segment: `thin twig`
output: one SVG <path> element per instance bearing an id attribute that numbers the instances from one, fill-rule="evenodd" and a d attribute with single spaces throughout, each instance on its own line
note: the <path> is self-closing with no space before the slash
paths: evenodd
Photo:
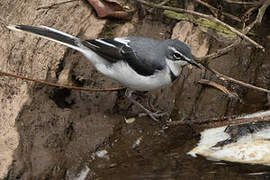
<path id="1" fill-rule="evenodd" d="M 216 8 L 209 4 L 205 2 L 200 0 L 196 0 L 196 2 L 197 2 L 216 12 L 216 13 L 219 12 L 219 9 Z M 232 19 L 233 20 L 237 21 L 238 22 L 242 22 L 241 19 L 231 14 L 224 12 L 221 11 L 220 13 L 223 15 L 228 17 Z"/>
<path id="2" fill-rule="evenodd" d="M 260 7 L 258 6 L 254 6 L 252 7 L 245 12 L 244 15 L 245 16 L 248 14 L 252 13 L 252 11 L 254 11 L 258 9 Z"/>
<path id="3" fill-rule="evenodd" d="M 227 80 L 240 85 L 245 87 L 257 90 L 263 92 L 270 93 L 270 90 L 259 87 L 243 82 L 230 77 L 220 73 L 212 68 L 208 67 L 207 69 L 214 73 L 217 77 L 223 80 Z"/>
<path id="4" fill-rule="evenodd" d="M 206 65 L 210 62 L 209 61 L 219 57 L 222 55 L 223 55 L 227 53 L 235 47 L 240 44 L 241 40 L 242 39 L 237 39 L 237 40 L 233 42 L 233 43 L 229 45 L 224 48 L 218 50 L 214 53 L 207 55 L 203 57 L 196 57 L 196 58 L 201 64 Z"/>
<path id="5" fill-rule="evenodd" d="M 8 24 L 5 20 L 0 17 L 0 25 L 3 29 L 7 29 L 7 24 Z"/>
<path id="6" fill-rule="evenodd" d="M 234 115 L 236 116 L 225 117 L 227 116 L 222 117 L 218 117 L 203 119 L 184 120 L 178 121 L 171 121 L 166 123 L 171 126 L 184 125 L 190 124 L 195 125 L 205 126 L 210 127 L 214 127 L 225 126 L 233 124 L 238 124 L 247 123 L 264 121 L 268 121 L 270 120 L 270 116 L 259 117 L 249 118 L 240 118 L 238 117 L 242 117 L 238 115 L 239 116 Z"/>
<path id="7" fill-rule="evenodd" d="M 221 25 L 222 25 L 238 35 L 239 36 L 247 40 L 255 45 L 255 46 L 264 50 L 264 48 L 260 45 L 245 35 L 245 33 L 248 33 L 252 27 L 254 27 L 255 24 L 260 21 L 264 14 L 266 9 L 269 5 L 270 0 L 265 1 L 265 2 L 260 9 L 256 19 L 255 22 L 250 25 L 251 28 L 245 29 L 244 33 L 242 33 L 238 31 L 234 28 L 227 24 L 211 16 L 200 13 L 194 11 L 177 8 L 166 6 L 162 6 L 152 3 L 147 2 L 143 0 L 137 0 L 137 1 L 149 6 L 162 9 L 171 10 L 177 12 L 186 13 L 199 16 L 204 18 L 209 19 Z M 222 74 L 213 69 L 209 68 L 206 63 L 206 68 L 215 74 L 217 77 L 221 78 L 221 77 L 225 79 L 243 86 L 261 91 L 265 92 L 270 93 L 270 91 L 266 89 L 258 87 L 255 86 L 232 78 Z M 202 59 L 208 59 L 212 58 L 212 59 L 230 51 L 231 49 L 240 43 L 239 39 L 232 44 L 222 49 L 215 53 L 205 57 L 201 58 Z"/>
<path id="8" fill-rule="evenodd" d="M 44 9 L 49 9 L 54 7 L 60 5 L 72 2 L 76 1 L 80 1 L 78 0 L 65 0 L 67 1 L 56 2 L 49 5 L 43 6 L 38 7 L 37 10 Z"/>
<path id="9" fill-rule="evenodd" d="M 263 17 L 267 8 L 270 4 L 270 0 L 267 0 L 259 9 L 259 11 L 255 20 L 255 21 L 248 26 L 247 26 L 243 32 L 244 33 L 246 33 L 246 31 L 250 31 L 255 25 L 261 23 Z"/>
<path id="10" fill-rule="evenodd" d="M 270 93 L 270 90 L 269 90 L 252 85 L 232 78 L 222 74 L 213 69 L 208 67 L 208 65 L 209 61 L 205 61 L 208 60 L 213 59 L 219 56 L 228 52 L 233 48 L 239 44 L 240 44 L 241 40 L 240 38 L 233 43 L 225 48 L 221 49 L 214 53 L 201 58 L 195 58 L 202 61 L 203 61 L 204 67 L 208 70 L 209 70 L 213 73 L 219 78 L 223 80 L 227 80 L 240 85 L 260 91 Z M 254 122 L 261 121 L 265 121 L 270 119 L 270 116 L 265 118 L 241 119 L 229 118 L 213 118 L 204 120 L 200 120 L 196 119 L 197 120 L 181 121 L 174 121 L 167 123 L 170 125 L 174 125 L 197 124 L 209 124 L 213 125 L 222 121 L 223 121 L 223 125 L 228 125 L 232 123 L 232 122 L 241 123 Z M 245 36 L 257 23 L 261 22 L 262 18 L 264 15 L 265 11 L 269 5 L 270 4 L 269 0 L 268 0 L 264 2 L 264 3 L 261 7 L 257 15 L 256 20 L 249 25 L 249 26 L 244 29 L 242 34 Z M 174 9 L 169 9 L 174 11 L 176 10 Z M 220 126 L 220 124 L 218 125 L 214 125 L 216 126 Z M 184 11 L 180 10 L 182 11 L 180 12 L 186 12 Z M 137 1 L 141 1 L 143 0 L 139 0 Z M 166 9 L 169 7 L 165 7 Z M 192 14 L 196 14 L 194 13 L 192 12 Z"/>
<path id="11" fill-rule="evenodd" d="M 246 5 L 256 5 L 260 4 L 260 1 L 251 2 L 237 1 L 229 0 L 225 0 L 225 2 L 233 4 Z"/>
<path id="12" fill-rule="evenodd" d="M 210 20 L 219 24 L 222 25 L 238 35 L 239 36 L 247 40 L 253 44 L 258 48 L 261 48 L 264 52 L 264 48 L 260 45 L 245 35 L 248 31 L 249 33 L 250 29 L 246 29 L 244 33 L 242 33 L 238 31 L 234 28 L 227 24 L 211 16 L 200 13 L 194 11 L 177 8 L 166 6 L 160 6 L 160 5 L 144 1 L 145 0 L 135 0 L 142 3 L 148 6 L 162 9 L 176 11 L 174 12 L 187 13 L 193 15 L 199 16 Z M 255 86 L 232 78 L 222 74 L 213 69 L 210 68 L 206 66 L 206 68 L 215 74 L 220 78 L 221 77 L 225 79 L 243 86 L 261 91 L 265 92 L 270 93 L 270 91 L 266 89 L 258 87 Z M 241 42 L 237 41 L 235 42 L 229 46 L 213 54 L 212 53 L 210 57 L 206 57 L 209 59 L 211 57 L 212 59 L 220 55 L 228 52 L 239 43 Z M 269 6 L 269 2 L 270 0 L 267 0 L 260 9 L 264 7 L 264 12 L 263 10 L 259 11 L 260 15 L 258 15 L 255 21 L 258 22 L 257 18 L 261 18 L 264 14 L 265 13 L 265 9 Z M 252 27 L 257 23 L 252 23 L 250 27 Z M 201 58 L 204 59 L 204 58 L 205 57 Z"/>
<path id="13" fill-rule="evenodd" d="M 214 59 L 228 52 L 239 44 L 240 44 L 241 40 L 239 39 L 235 41 L 235 42 L 228 46 L 222 49 L 217 50 L 217 52 L 213 53 L 203 57 L 197 58 L 196 59 L 200 61 L 202 64 L 207 65 L 209 62 L 209 60 Z M 247 27 L 243 30 L 243 34 L 247 34 L 256 24 L 261 22 L 263 15 L 264 17 L 265 11 L 270 4 L 270 0 L 267 0 L 260 8 L 256 18 L 250 25 L 246 26 Z"/>
<path id="14" fill-rule="evenodd" d="M 161 2 L 157 5 L 159 5 L 161 6 L 166 4 L 171 0 L 165 0 Z M 151 8 L 149 11 L 151 14 L 154 10 L 154 8 Z"/>
<path id="15" fill-rule="evenodd" d="M 185 13 L 193 15 L 202 17 L 210 20 L 225 27 L 231 31 L 236 34 L 240 37 L 248 41 L 254 45 L 256 45 L 254 46 L 263 50 L 261 51 L 264 51 L 264 47 L 259 44 L 244 34 L 240 32 L 231 26 L 227 24 L 212 16 L 200 13 L 195 11 L 182 9 L 180 8 L 176 8 L 168 6 L 161 6 L 157 4 L 148 2 L 144 0 L 135 0 L 137 1 L 148 6 L 157 8 L 167 10 L 171 10 L 176 12 Z"/>
<path id="16" fill-rule="evenodd" d="M 161 6 L 166 4 L 171 0 L 165 0 L 159 3 L 160 6 L 161 4 Z"/>
<path id="17" fill-rule="evenodd" d="M 118 91 L 122 89 L 124 88 L 110 88 L 102 89 L 88 88 L 72 86 L 67 85 L 63 85 L 55 83 L 49 82 L 43 80 L 39 80 L 30 78 L 24 76 L 18 75 L 13 74 L 1 71 L 0 70 L 0 74 L 3 74 L 1 75 L 12 77 L 21 79 L 34 82 L 43 84 L 56 87 L 72 89 L 77 90 L 85 91 L 96 92 L 113 91 Z"/>
<path id="18" fill-rule="evenodd" d="M 227 52 L 234 47 L 240 43 L 239 39 L 232 44 L 231 45 L 224 48 L 215 53 L 209 55 L 201 58 L 204 62 L 203 63 L 206 69 L 210 70 L 213 73 L 219 78 L 223 78 L 224 79 L 232 82 L 243 86 L 249 88 L 264 92 L 269 93 L 270 93 L 270 90 L 259 87 L 243 82 L 230 77 L 220 73 L 213 69 L 208 66 L 209 60 L 214 58 L 217 57 L 223 53 L 223 54 Z M 254 24 L 260 23 L 264 15 L 267 8 L 270 4 L 270 0 L 268 0 L 264 2 L 264 3 L 260 8 L 256 18 L 254 22 L 253 22 L 243 30 L 243 33 L 246 34 L 256 25 Z"/>

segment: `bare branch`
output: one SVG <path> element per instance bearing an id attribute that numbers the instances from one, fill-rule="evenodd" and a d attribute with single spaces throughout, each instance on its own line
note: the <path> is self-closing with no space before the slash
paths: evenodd
<path id="1" fill-rule="evenodd" d="M 243 82 L 230 77 L 222 74 L 213 69 L 208 66 L 209 60 L 217 57 L 230 51 L 233 47 L 237 46 L 240 42 L 240 40 L 237 40 L 232 44 L 224 48 L 219 50 L 215 53 L 203 57 L 199 59 L 202 60 L 202 64 L 204 64 L 205 68 L 209 70 L 213 73 L 219 78 L 221 78 L 227 80 L 245 87 L 268 93 L 270 93 L 270 90 L 259 87 Z M 264 2 L 264 3 L 260 8 L 256 18 L 254 22 L 253 22 L 243 30 L 243 33 L 246 34 L 256 25 L 254 24 L 260 23 L 264 15 L 267 8 L 270 4 L 270 0 L 268 0 Z"/>
<path id="2" fill-rule="evenodd" d="M 247 26 L 243 32 L 243 33 L 247 34 L 245 33 L 248 32 L 257 24 L 261 23 L 263 17 L 267 8 L 270 4 L 270 0 L 267 0 L 259 9 L 259 11 L 256 18 L 254 22 L 253 22 L 248 26 Z"/>
<path id="3" fill-rule="evenodd" d="M 255 21 L 255 23 L 251 23 L 244 31 L 244 33 L 242 33 L 236 30 L 236 29 L 212 16 L 207 15 L 200 13 L 194 11 L 177 8 L 166 6 L 160 6 L 160 5 L 144 1 L 145 0 L 136 0 L 148 6 L 162 9 L 176 11 L 174 12 L 187 13 L 193 15 L 202 17 L 213 21 L 225 27 L 235 33 L 240 37 L 246 40 L 247 40 L 253 44 L 258 48 L 261 48 L 264 52 L 264 48 L 260 45 L 245 35 L 247 33 L 251 30 L 257 22 L 260 22 L 264 14 L 266 9 L 269 5 L 270 4 L 270 0 L 265 1 L 261 8 L 260 8 L 259 12 Z M 213 69 L 208 67 L 208 61 L 204 61 L 206 62 L 204 64 L 206 69 L 210 70 L 212 72 L 219 78 L 230 81 L 237 84 L 260 91 L 270 93 L 270 90 L 269 90 L 252 85 L 232 78 L 222 74 Z M 240 43 L 239 39 L 232 44 L 224 48 L 217 51 L 217 52 L 201 58 L 197 58 L 200 60 L 208 60 L 213 59 L 223 54 L 228 52 L 234 47 Z"/>
<path id="4" fill-rule="evenodd" d="M 242 116 L 238 116 L 234 115 L 236 116 L 225 117 L 227 116 L 222 117 L 218 117 L 203 119 L 184 120 L 178 121 L 171 121 L 166 123 L 171 126 L 184 125 L 190 124 L 195 125 L 200 125 L 200 127 L 204 126 L 205 127 L 214 127 L 225 126 L 233 124 L 248 123 L 255 122 L 268 121 L 270 120 L 270 116 L 261 117 L 247 118 L 238 118 Z"/>
<path id="5" fill-rule="evenodd" d="M 167 4 L 170 0 L 165 0 L 160 3 L 159 4 L 159 5 L 163 5 Z"/>
<path id="6" fill-rule="evenodd" d="M 1 75 L 12 77 L 21 79 L 34 82 L 43 84 L 56 87 L 72 89 L 77 90 L 85 91 L 96 92 L 113 91 L 117 91 L 122 89 L 124 88 L 110 88 L 102 89 L 88 88 L 72 86 L 67 85 L 63 85 L 55 83 L 49 82 L 43 80 L 39 80 L 30 78 L 24 76 L 18 75 L 13 74 L 1 71 L 0 70 L 0 74 L 3 74 Z"/>
<path id="7" fill-rule="evenodd" d="M 43 6 L 38 7 L 37 10 L 44 9 L 49 9 L 54 7 L 60 5 L 72 2 L 76 1 L 80 1 L 78 0 L 65 0 L 67 1 L 57 2 L 53 3 L 49 5 Z"/>
<path id="8" fill-rule="evenodd" d="M 197 0 L 195 1 L 209 8 L 210 9 L 214 10 L 216 13 L 220 11 L 219 10 L 211 5 L 205 2 L 200 0 Z M 237 21 L 238 22 L 242 22 L 241 19 L 231 14 L 224 12 L 221 11 L 220 13 L 223 15 L 228 17 L 232 19 L 233 20 Z"/>
<path id="9" fill-rule="evenodd" d="M 208 19 L 225 27 L 236 34 L 240 37 L 248 41 L 254 45 L 256 45 L 254 46 L 263 50 L 261 51 L 264 51 L 264 47 L 259 44 L 244 34 L 236 30 L 236 29 L 229 25 L 212 16 L 200 13 L 195 11 L 182 9 L 180 8 L 176 8 L 168 6 L 161 6 L 157 4 L 153 3 L 147 2 L 144 0 L 135 0 L 142 3 L 148 6 L 157 8 L 167 10 L 171 10 L 176 12 L 185 13 L 193 15 L 202 17 Z"/>
<path id="10" fill-rule="evenodd" d="M 261 3 L 260 1 L 251 2 L 239 1 L 229 0 L 225 0 L 225 2 L 233 4 L 246 5 L 257 5 Z"/>
<path id="11" fill-rule="evenodd" d="M 241 43 L 240 39 L 239 39 L 235 41 L 235 42 L 228 46 L 222 49 L 217 50 L 217 52 L 210 54 L 206 56 L 200 58 L 196 58 L 197 60 L 201 61 L 201 63 L 205 65 L 209 63 L 209 60 L 214 59 L 228 52 L 239 44 Z M 270 0 L 267 0 L 260 8 L 256 18 L 255 21 L 254 21 L 243 30 L 243 34 L 247 34 L 256 24 L 261 22 L 262 18 L 264 15 L 267 8 L 270 4 Z"/>
<path id="12" fill-rule="evenodd" d="M 241 40 L 239 39 L 237 40 L 233 43 L 226 47 L 218 50 L 214 53 L 207 55 L 203 57 L 196 57 L 197 60 L 200 61 L 201 64 L 206 65 L 208 64 L 210 60 L 220 57 L 220 56 L 225 54 L 232 50 L 235 47 L 240 44 Z"/>
<path id="13" fill-rule="evenodd" d="M 263 92 L 270 93 L 270 90 L 259 87 L 243 82 L 230 77 L 220 73 L 212 68 L 208 67 L 207 69 L 214 73 L 217 77 L 223 80 L 226 80 L 240 85 L 245 87 L 257 90 Z"/>

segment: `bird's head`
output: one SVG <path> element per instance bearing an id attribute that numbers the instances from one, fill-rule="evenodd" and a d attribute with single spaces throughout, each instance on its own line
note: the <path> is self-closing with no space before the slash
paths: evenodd
<path id="1" fill-rule="evenodd" d="M 184 43 L 178 40 L 174 40 L 170 39 L 165 41 L 166 49 L 166 55 L 165 59 L 167 64 L 175 75 L 179 75 L 182 68 L 180 67 L 190 64 L 198 68 L 200 68 L 199 64 L 194 60 L 189 47 Z"/>

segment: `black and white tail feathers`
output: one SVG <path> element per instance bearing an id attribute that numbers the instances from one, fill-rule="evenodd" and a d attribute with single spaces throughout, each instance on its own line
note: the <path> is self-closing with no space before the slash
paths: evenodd
<path id="1" fill-rule="evenodd" d="M 82 45 L 80 39 L 69 34 L 56 30 L 55 29 L 44 26 L 35 27 L 26 25 L 11 25 L 6 27 L 12 30 L 28 32 L 29 33 L 34 34 L 43 38 L 54 41 L 67 46 L 76 50 L 81 51 L 81 47 Z"/>
<path id="2" fill-rule="evenodd" d="M 85 56 L 86 56 L 89 61 L 94 65 L 99 64 L 108 64 L 113 63 L 119 60 L 120 59 L 122 59 L 122 55 L 120 51 L 125 44 L 123 44 L 120 42 L 116 41 L 113 39 L 101 39 L 85 40 L 81 40 L 78 38 L 66 33 L 60 31 L 55 29 L 44 26 L 39 26 L 37 27 L 25 25 L 11 25 L 6 27 L 10 29 L 17 31 L 30 33 L 38 36 L 64 45 L 79 51 Z"/>

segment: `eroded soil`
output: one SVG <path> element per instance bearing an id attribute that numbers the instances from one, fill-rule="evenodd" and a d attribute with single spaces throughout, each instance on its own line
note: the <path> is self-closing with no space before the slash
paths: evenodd
<path id="1" fill-rule="evenodd" d="M 241 179 L 251 178 L 240 174 L 265 170 L 266 167 L 229 164 L 216 164 L 203 158 L 195 159 L 190 157 L 185 154 L 195 145 L 198 138 L 198 128 L 191 125 L 172 127 L 168 127 L 163 119 L 158 123 L 152 121 L 147 117 L 137 117 L 140 110 L 129 102 L 124 96 L 124 91 L 95 93 L 50 87 L 5 77 L 0 78 L 1 114 L 0 150 L 8 154 L 1 156 L 1 178 L 12 179 L 76 179 L 88 169 L 86 179 L 157 179 L 214 178 L 223 177 L 226 173 L 228 178 Z M 129 22 L 97 19 L 90 6 L 83 2 L 73 2 L 51 9 L 37 11 L 35 7 L 52 2 L 52 0 L 27 2 L 17 1 L 4 1 L 0 3 L 0 16 L 3 21 L 9 24 L 24 24 L 37 25 L 44 24 L 83 38 L 94 38 L 108 36 L 144 36 L 162 39 L 173 37 L 181 39 L 190 45 L 194 55 L 201 56 L 222 46 L 222 43 L 218 42 L 189 23 L 179 23 L 166 19 L 158 20 L 142 11 Z M 119 84 L 99 74 L 81 54 L 58 44 L 32 36 L 8 31 L 4 26 L 0 26 L 0 40 L 1 70 L 7 71 L 46 80 L 79 86 L 100 88 L 111 87 L 119 87 Z M 237 85 L 226 83 L 228 87 L 239 94 L 242 101 L 232 99 L 218 90 L 200 85 L 196 82 L 202 78 L 217 80 L 213 75 L 196 69 L 184 68 L 180 78 L 170 87 L 138 96 L 138 100 L 146 104 L 148 96 L 153 100 L 159 109 L 168 111 L 172 120 L 204 118 L 236 114 L 249 113 L 268 108 L 266 94 L 244 88 Z M 270 40 L 263 38 L 269 35 L 269 25 L 265 25 L 257 37 L 267 49 L 265 53 L 260 52 L 250 45 L 244 44 L 212 62 L 211 65 L 221 72 L 241 80 L 269 89 L 270 84 L 269 80 L 270 68 L 269 56 Z M 125 118 L 136 117 L 135 123 L 127 124 Z M 97 157 L 96 153 L 104 150 L 108 151 L 104 157 Z"/>

